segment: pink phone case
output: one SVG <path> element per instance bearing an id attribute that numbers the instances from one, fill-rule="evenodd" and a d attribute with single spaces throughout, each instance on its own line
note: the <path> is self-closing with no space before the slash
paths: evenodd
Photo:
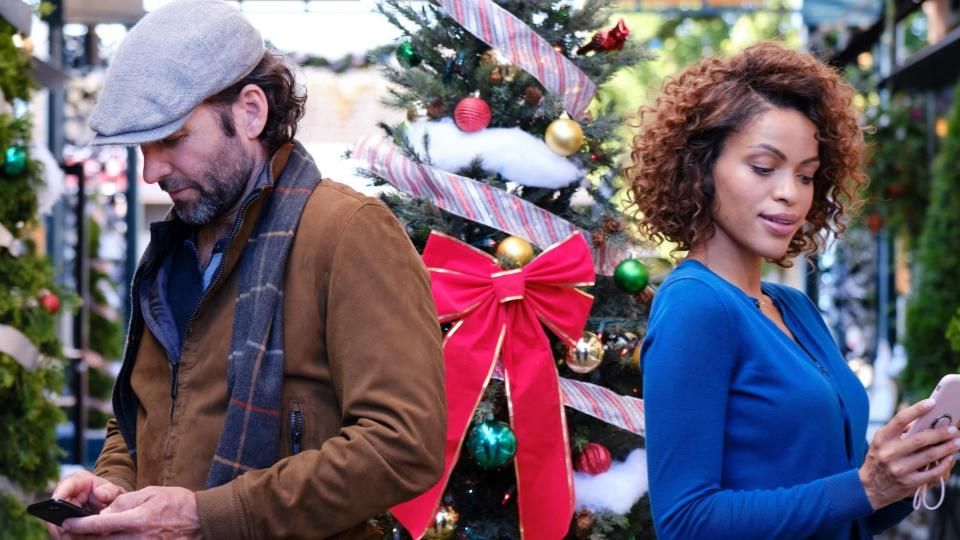
<path id="1" fill-rule="evenodd" d="M 908 435 L 928 429 L 949 425 L 960 427 L 960 374 L 950 374 L 943 377 L 929 397 L 936 401 L 934 408 L 915 422 L 909 431 Z"/>

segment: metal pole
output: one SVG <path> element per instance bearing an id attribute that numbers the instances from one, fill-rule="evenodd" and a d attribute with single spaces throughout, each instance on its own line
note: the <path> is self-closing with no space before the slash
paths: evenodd
<path id="1" fill-rule="evenodd" d="M 47 220 L 47 251 L 55 270 L 56 279 L 61 282 L 65 273 L 63 252 L 66 206 L 62 198 L 54 206 Z M 63 132 L 64 88 L 48 89 L 48 111 L 47 140 L 48 148 L 58 164 L 62 159 L 64 139 Z M 52 0 L 48 3 L 54 8 L 47 18 L 49 29 L 49 62 L 53 67 L 62 68 L 64 47 L 62 0 Z"/>
<path id="2" fill-rule="evenodd" d="M 125 327 L 129 328 L 132 306 L 130 302 L 132 281 L 137 266 L 139 250 L 138 239 L 140 216 L 140 211 L 138 197 L 138 153 L 135 147 L 127 147 L 127 179 L 126 202 L 127 213 L 125 217 L 126 227 L 125 237 L 126 245 L 124 290 L 124 305 Z"/>
<path id="3" fill-rule="evenodd" d="M 77 241 L 75 252 L 74 269 L 77 291 L 81 301 L 80 307 L 73 320 L 74 347 L 76 354 L 71 362 L 74 368 L 73 389 L 75 400 L 72 418 L 74 426 L 73 454 L 75 462 L 82 465 L 86 465 L 86 447 L 85 430 L 87 426 L 87 401 L 88 379 L 87 366 L 84 356 L 88 349 L 89 310 L 91 303 L 89 285 L 89 275 L 90 257 L 85 207 L 87 201 L 84 169 L 82 164 L 78 163 L 65 168 L 66 172 L 77 177 L 77 191 L 75 213 L 76 219 Z"/>
<path id="4" fill-rule="evenodd" d="M 63 130 L 64 120 L 64 109 L 65 89 L 62 87 L 49 89 L 48 116 L 48 126 L 49 148 L 55 159 L 59 161 L 63 158 L 64 136 Z M 63 31 L 63 0 L 50 0 L 53 9 L 48 18 L 49 32 L 49 62 L 54 68 L 62 69 L 65 45 Z"/>

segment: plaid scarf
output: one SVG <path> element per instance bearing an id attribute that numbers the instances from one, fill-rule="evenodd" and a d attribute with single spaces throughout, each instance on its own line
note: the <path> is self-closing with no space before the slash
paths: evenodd
<path id="1" fill-rule="evenodd" d="M 286 260 L 303 210 L 313 190 L 320 181 L 320 172 L 302 145 L 295 143 L 282 174 L 276 183 L 239 262 L 239 280 L 228 367 L 228 388 L 229 400 L 223 429 L 206 483 L 208 488 L 224 484 L 248 470 L 266 468 L 275 463 L 278 453 L 284 366 L 283 335 L 283 282 Z"/>

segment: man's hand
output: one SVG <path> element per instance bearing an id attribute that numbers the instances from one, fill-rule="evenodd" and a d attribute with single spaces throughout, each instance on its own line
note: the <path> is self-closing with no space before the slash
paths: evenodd
<path id="1" fill-rule="evenodd" d="M 125 493 L 125 489 L 105 479 L 86 471 L 80 471 L 66 477 L 58 484 L 53 492 L 52 497 L 70 502 L 94 512 L 99 512 L 112 503 L 120 495 Z"/>
<path id="2" fill-rule="evenodd" d="M 145 536 L 167 538 L 200 538 L 200 528 L 197 513 L 196 497 L 193 491 L 178 487 L 149 487 L 119 496 L 98 515 L 64 520 L 63 529 L 72 537 L 80 535 L 138 537 Z"/>
<path id="3" fill-rule="evenodd" d="M 61 499 L 95 512 L 99 512 L 112 503 L 120 495 L 125 493 L 125 489 L 87 471 L 79 471 L 63 479 L 56 487 L 52 494 L 53 498 Z M 46 527 L 50 537 L 56 539 L 62 537 L 60 528 L 47 522 Z"/>

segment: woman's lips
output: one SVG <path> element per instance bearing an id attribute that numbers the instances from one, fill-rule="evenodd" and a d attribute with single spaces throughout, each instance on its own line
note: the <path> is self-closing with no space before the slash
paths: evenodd
<path id="1" fill-rule="evenodd" d="M 796 230 L 799 219 L 795 215 L 785 214 L 761 214 L 760 217 L 765 227 L 776 236 L 792 236 Z"/>

